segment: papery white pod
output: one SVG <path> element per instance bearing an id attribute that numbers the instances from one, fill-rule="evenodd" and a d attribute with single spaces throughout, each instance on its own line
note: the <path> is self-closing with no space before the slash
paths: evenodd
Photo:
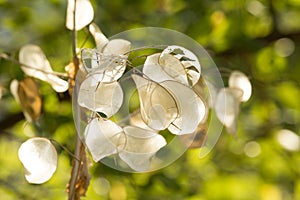
<path id="1" fill-rule="evenodd" d="M 222 88 L 218 93 L 214 106 L 216 114 L 221 123 L 226 127 L 228 132 L 231 134 L 235 134 L 237 130 L 237 118 L 238 118 L 240 102 L 239 99 L 242 95 L 242 91 L 238 89 L 230 88 Z"/>
<path id="2" fill-rule="evenodd" d="M 153 129 L 150 128 L 144 121 L 141 115 L 141 113 L 140 109 L 135 110 L 133 113 L 130 114 L 130 125 L 133 126 L 139 127 L 143 129 L 150 130 L 154 131 L 153 130 Z"/>
<path id="3" fill-rule="evenodd" d="M 130 51 L 131 47 L 131 42 L 127 40 L 121 39 L 113 39 L 109 41 L 105 35 L 102 32 L 99 27 L 95 23 L 91 23 L 93 24 L 90 24 L 89 29 L 90 32 L 94 38 L 97 48 L 98 52 L 100 53 L 100 52 L 106 55 L 117 55 L 117 56 L 126 54 Z"/>
<path id="4" fill-rule="evenodd" d="M 123 102 L 123 92 L 121 87 L 118 82 L 110 82 L 112 83 L 101 82 L 103 74 L 92 74 L 85 79 L 82 83 L 79 90 L 78 99 L 78 103 L 79 105 L 95 112 L 100 112 L 106 115 L 108 118 L 115 114 L 120 108 Z"/>
<path id="5" fill-rule="evenodd" d="M 173 78 L 173 79 L 182 83 L 185 85 L 189 85 L 189 75 L 186 70 L 185 67 L 181 61 L 173 55 L 171 54 L 165 53 L 161 53 L 159 57 L 159 63 L 161 67 L 162 65 L 163 70 Z M 171 80 L 170 78 L 169 80 Z"/>
<path id="6" fill-rule="evenodd" d="M 124 73 L 126 69 L 126 58 L 123 56 L 104 56 L 104 57 L 101 63 L 101 66 L 92 71 L 92 73 L 103 73 L 104 75 L 102 82 L 108 82 L 117 81 Z"/>
<path id="7" fill-rule="evenodd" d="M 285 149 L 289 151 L 295 152 L 299 152 L 300 146 L 300 138 L 298 134 L 290 130 L 286 129 L 280 129 L 282 130 L 278 130 L 278 131 L 276 134 L 276 138 L 278 143 Z"/>
<path id="8" fill-rule="evenodd" d="M 133 74 L 132 77 L 137 87 L 139 96 L 140 104 L 141 115 L 145 123 L 151 128 L 157 130 L 164 130 L 177 118 L 178 114 L 178 110 L 176 102 L 172 95 L 164 88 L 157 83 L 146 79 L 140 76 Z"/>
<path id="9" fill-rule="evenodd" d="M 62 79 L 55 75 L 51 74 L 49 74 L 48 76 L 47 74 L 47 78 L 46 82 L 48 82 L 52 87 L 55 91 L 61 93 L 67 91 L 69 88 L 69 83 L 66 81 Z"/>
<path id="10" fill-rule="evenodd" d="M 87 72 L 91 72 L 93 70 L 101 67 L 100 63 L 101 63 L 104 58 L 103 59 L 103 54 L 101 54 L 97 49 L 93 49 L 85 48 L 81 50 L 81 56 L 82 62 L 84 67 Z"/>
<path id="11" fill-rule="evenodd" d="M 243 93 L 243 94 L 239 100 L 239 101 L 244 102 L 248 101 L 250 99 L 252 91 L 252 87 L 250 82 L 247 76 L 243 73 L 239 71 L 234 71 L 230 74 L 229 81 L 229 87 L 232 88 L 236 88 L 240 89 Z"/>
<path id="12" fill-rule="evenodd" d="M 180 82 L 186 85 L 188 85 L 187 75 L 185 70 L 184 67 L 179 60 L 172 55 L 170 54 L 166 54 L 162 57 L 160 53 L 157 53 L 152 55 L 148 56 L 144 64 L 143 71 L 143 72 L 146 76 L 154 81 L 159 82 L 165 81 L 168 80 L 175 80 Z"/>
<path id="13" fill-rule="evenodd" d="M 14 79 L 11 81 L 10 88 L 11 93 L 17 102 L 20 103 L 19 94 L 18 96 L 19 81 L 15 79 Z"/>
<path id="14" fill-rule="evenodd" d="M 104 34 L 100 31 L 99 27 L 94 24 L 90 25 L 90 30 L 93 34 L 97 45 L 97 49 L 84 49 L 81 51 L 82 55 L 82 60 L 84 67 L 88 73 L 100 73 L 104 74 L 103 82 L 108 82 L 117 81 L 123 74 L 126 69 L 126 63 L 127 57 L 126 53 L 130 52 L 131 44 L 129 41 L 121 39 L 114 39 L 110 41 L 106 38 Z"/>
<path id="15" fill-rule="evenodd" d="M 176 102 L 177 107 L 179 112 L 179 114 L 175 120 L 171 124 L 168 128 L 170 132 L 177 135 L 193 133 L 197 128 L 200 122 L 205 119 L 206 111 L 206 106 L 202 100 L 192 89 L 187 86 L 182 84 L 175 81 L 165 81 L 160 83 L 160 85 L 171 93 Z"/>
<path id="16" fill-rule="evenodd" d="M 151 163 L 151 159 L 155 154 L 158 151 L 167 144 L 163 136 L 160 135 L 155 132 L 132 126 L 125 126 L 124 130 L 126 137 L 126 144 L 122 150 L 120 150 L 119 154 L 120 158 L 124 161 L 133 169 L 137 171 L 145 171 L 149 168 Z"/>
<path id="17" fill-rule="evenodd" d="M 94 38 L 96 45 L 98 51 L 100 52 L 103 47 L 110 41 L 107 38 L 102 32 L 97 24 L 93 23 L 92 22 L 89 26 L 89 30 L 92 35 Z"/>
<path id="18" fill-rule="evenodd" d="M 168 75 L 163 69 L 160 65 L 159 62 L 160 53 L 155 53 L 147 57 L 144 64 L 143 68 L 143 72 L 146 76 L 152 80 L 157 82 L 161 82 L 167 80 L 172 80 L 173 78 Z"/>
<path id="19" fill-rule="evenodd" d="M 20 50 L 19 55 L 19 59 L 20 63 L 24 64 L 21 68 L 26 75 L 36 78 L 49 83 L 56 92 L 63 92 L 67 90 L 68 90 L 69 86 L 68 82 L 52 74 L 54 72 L 53 71 L 50 64 L 41 48 L 38 46 L 30 44 L 26 45 L 24 45 Z"/>
<path id="20" fill-rule="evenodd" d="M 129 52 L 131 48 L 131 42 L 127 41 L 129 40 L 119 39 L 111 39 L 101 51 L 103 54 L 108 55 L 118 55 L 116 56 L 122 55 L 126 56 L 125 54 Z"/>
<path id="21" fill-rule="evenodd" d="M 75 29 L 76 31 L 80 30 L 86 26 L 91 23 L 94 17 L 94 11 L 91 3 L 90 0 L 76 0 L 76 10 L 75 7 L 75 0 L 68 0 L 67 10 L 66 17 L 66 27 L 70 30 L 74 30 L 74 9 L 75 11 Z"/>
<path id="22" fill-rule="evenodd" d="M 97 162 L 103 158 L 117 153 L 120 151 L 117 149 L 123 149 L 126 142 L 125 135 L 124 137 L 123 129 L 113 122 L 109 120 L 105 120 L 101 118 L 95 118 L 86 126 L 84 134 L 85 139 L 85 143 L 87 147 L 91 154 L 94 161 Z"/>
<path id="23" fill-rule="evenodd" d="M 102 53 L 99 53 L 98 50 L 94 49 L 83 49 L 82 52 L 82 60 L 85 70 L 89 73 L 99 73 L 104 74 L 104 76 L 102 80 L 102 82 L 110 82 L 117 81 L 123 74 L 126 68 L 126 57 L 122 55 L 118 56 L 114 55 L 106 55 Z"/>
<path id="24" fill-rule="evenodd" d="M 201 68 L 200 63 L 197 57 L 194 53 L 187 49 L 183 47 L 174 45 L 171 45 L 164 49 L 161 54 L 161 58 L 165 57 L 167 53 L 168 54 L 172 55 L 180 61 L 184 68 L 186 76 L 188 83 L 189 86 L 192 86 L 197 83 L 200 77 L 201 73 Z"/>
<path id="25" fill-rule="evenodd" d="M 209 93 L 209 98 L 208 103 L 210 108 L 214 108 L 213 107 L 215 103 L 216 97 L 218 92 L 216 87 L 210 82 L 209 81 L 205 81 L 205 83 L 208 89 Z"/>
<path id="26" fill-rule="evenodd" d="M 49 180 L 52 176 L 56 170 L 57 166 L 57 153 L 55 148 L 49 140 L 45 138 L 41 138 L 37 137 L 38 138 L 33 138 L 29 139 L 22 144 L 19 149 L 18 152 L 19 159 L 23 165 L 25 169 L 25 177 L 28 182 L 36 184 L 41 184 Z"/>

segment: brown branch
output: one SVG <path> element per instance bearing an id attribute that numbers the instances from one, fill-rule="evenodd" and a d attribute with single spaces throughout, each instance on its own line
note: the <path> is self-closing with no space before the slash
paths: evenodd
<path id="1" fill-rule="evenodd" d="M 67 190 L 69 194 L 68 200 L 80 200 L 80 196 L 85 196 L 85 194 L 89 185 L 90 176 L 88 170 L 88 164 L 85 147 L 82 142 L 78 136 L 76 136 L 76 147 L 75 156 L 77 157 L 79 156 L 80 161 L 76 159 L 73 159 L 72 169 L 71 173 L 71 177 Z"/>
<path id="2" fill-rule="evenodd" d="M 80 196 L 85 196 L 85 194 L 89 185 L 90 177 L 89 173 L 88 172 L 88 165 L 86 151 L 85 147 L 80 138 L 77 132 L 76 135 L 76 140 L 74 156 L 80 159 L 73 159 L 72 166 L 71 176 L 67 188 L 68 194 L 68 200 L 80 200 Z M 76 19 L 76 0 L 74 2 L 73 19 L 72 42 L 73 63 L 75 68 L 75 78 L 79 68 L 79 61 L 76 50 L 77 46 L 77 42 Z"/>
<path id="3" fill-rule="evenodd" d="M 3 133 L 1 130 L 4 130 L 11 127 L 20 121 L 24 119 L 25 119 L 25 118 L 22 112 L 19 113 L 11 114 L 7 116 L 5 116 L 5 118 L 1 121 L 0 122 L 0 134 Z"/>
<path id="4" fill-rule="evenodd" d="M 278 30 L 278 19 L 276 10 L 274 6 L 273 0 L 268 0 L 268 2 L 269 6 L 268 6 L 270 14 L 272 19 L 273 25 L 273 32 L 276 32 L 274 33 L 278 32 L 279 28 Z"/>
<path id="5" fill-rule="evenodd" d="M 294 40 L 300 40 L 300 32 L 288 33 L 286 34 L 275 31 L 271 33 L 271 34 L 264 37 L 256 38 L 255 40 L 257 41 L 264 42 L 268 43 L 273 42 L 281 38 L 290 38 Z"/>
<path id="6" fill-rule="evenodd" d="M 214 57 L 229 57 L 233 55 L 238 55 L 243 54 L 252 53 L 255 51 L 257 51 L 257 49 L 253 49 L 253 47 L 251 46 L 246 45 L 250 43 L 254 44 L 258 44 L 260 45 L 256 47 L 259 48 L 264 47 L 272 43 L 281 38 L 289 38 L 293 40 L 300 40 L 300 32 L 288 33 L 287 34 L 274 31 L 275 32 L 271 32 L 269 35 L 262 37 L 255 38 L 251 40 L 249 39 L 248 43 L 247 43 L 242 46 L 235 46 L 224 51 L 220 52 L 215 52 L 214 54 L 213 50 L 210 50 L 208 51 L 214 55 Z M 208 49 L 210 48 L 205 47 Z"/>

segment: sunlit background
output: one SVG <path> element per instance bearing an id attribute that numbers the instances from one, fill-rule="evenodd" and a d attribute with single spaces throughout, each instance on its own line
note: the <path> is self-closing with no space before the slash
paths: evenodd
<path id="1" fill-rule="evenodd" d="M 138 1 L 134 0 L 98 1 L 94 0 L 95 21 L 106 35 L 110 36 L 129 29 L 148 26 L 169 28 L 184 33 L 205 47 L 220 69 L 226 86 L 231 70 L 240 70 L 249 76 L 252 83 L 253 91 L 251 99 L 242 105 L 238 123 L 238 131 L 236 139 L 224 131 L 212 152 L 204 158 L 199 159 L 199 149 L 191 149 L 173 164 L 161 170 L 149 173 L 137 174 L 123 173 L 97 163 L 89 169 L 92 176 L 86 199 L 178 199 L 201 200 L 300 200 L 300 71 L 300 0 L 228 0 L 218 1 L 204 0 L 200 1 L 168 0 L 150 0 Z M 48 84 L 39 82 L 43 103 L 43 115 L 36 125 L 25 122 L 21 109 L 9 91 L 9 84 L 13 78 L 21 79 L 24 75 L 17 64 L 0 59 L 0 129 L 0 198 L 4 200 L 27 199 L 67 199 L 66 186 L 70 177 L 71 165 L 71 156 L 58 145 L 59 154 L 58 169 L 50 181 L 42 185 L 31 185 L 26 182 L 22 165 L 18 159 L 18 149 L 22 142 L 33 136 L 42 136 L 54 138 L 68 148 L 74 151 L 74 125 L 72 115 L 72 108 L 67 95 L 57 95 Z M 39 45 L 44 51 L 55 70 L 63 72 L 65 67 L 71 60 L 71 32 L 65 28 L 65 16 L 67 1 L 57 0 L 37 1 L 11 0 L 0 0 L 0 53 L 5 52 L 17 58 L 18 49 L 25 44 L 32 43 Z M 83 30 L 78 33 L 78 43 L 83 44 L 88 34 L 88 30 Z M 89 39 L 85 46 L 94 47 L 93 40 Z"/>

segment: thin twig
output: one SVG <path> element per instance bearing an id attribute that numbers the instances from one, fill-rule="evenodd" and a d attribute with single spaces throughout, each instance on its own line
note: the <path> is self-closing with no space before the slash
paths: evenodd
<path id="1" fill-rule="evenodd" d="M 90 38 L 90 34 L 87 34 L 87 35 L 84 40 L 80 46 L 80 49 L 82 49 L 89 39 Z"/>
<path id="2" fill-rule="evenodd" d="M 71 200 L 75 200 L 76 192 L 76 185 L 78 178 L 81 164 L 82 166 L 83 164 L 83 162 L 79 160 L 75 159 L 77 160 L 73 160 L 73 166 L 70 180 L 68 188 L 69 190 L 69 195 L 68 199 Z M 75 157 L 80 156 L 80 151 L 82 144 L 81 140 L 80 139 L 76 133 L 75 156 Z"/>
<path id="3" fill-rule="evenodd" d="M 20 65 L 23 67 L 31 69 L 42 72 L 46 74 L 56 75 L 57 76 L 65 78 L 69 78 L 69 76 L 65 73 L 56 72 L 52 71 L 52 72 L 47 71 L 31 66 L 28 65 L 20 62 L 4 53 L 1 53 L 0 56 L 0 58 L 2 58 L 6 60 L 10 61 L 15 64 Z"/>
<path id="4" fill-rule="evenodd" d="M 124 55 L 129 54 L 132 52 L 143 50 L 150 49 L 163 49 L 167 47 L 167 45 L 148 45 L 150 46 L 145 46 L 133 49 L 130 50 L 124 53 Z"/>
<path id="5" fill-rule="evenodd" d="M 145 58 L 153 54 L 144 54 L 142 55 L 131 58 L 130 58 L 127 60 L 133 61 L 141 58 Z"/>
<path id="6" fill-rule="evenodd" d="M 80 162 L 82 161 L 77 157 L 75 156 L 77 155 L 75 155 L 66 147 L 54 139 L 50 138 L 49 140 L 53 143 L 56 143 L 57 144 L 62 148 L 70 155 L 73 156 L 71 157 L 75 159 Z"/>
<path id="7" fill-rule="evenodd" d="M 78 1 L 74 0 L 74 4 L 73 17 L 73 23 L 72 38 L 72 52 L 74 57 L 77 57 L 76 51 L 77 43 L 77 38 L 76 23 L 76 6 L 77 2 Z"/>

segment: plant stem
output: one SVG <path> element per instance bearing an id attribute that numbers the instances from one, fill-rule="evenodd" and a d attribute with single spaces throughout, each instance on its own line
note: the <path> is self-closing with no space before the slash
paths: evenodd
<path id="1" fill-rule="evenodd" d="M 76 136 L 75 153 L 74 151 L 75 158 L 79 158 L 79 160 L 77 159 L 73 159 L 71 175 L 67 190 L 68 192 L 68 200 L 80 200 L 80 197 L 85 195 L 87 189 L 89 185 L 90 176 L 88 172 L 88 168 L 86 152 L 85 146 L 83 144 L 77 132 L 75 138 Z M 72 41 L 72 45 L 73 61 L 75 68 L 75 78 L 79 68 L 79 59 L 78 59 L 76 51 L 77 47 L 77 41 L 76 20 L 76 0 L 74 0 L 73 20 Z"/>
<path id="2" fill-rule="evenodd" d="M 54 139 L 50 138 L 48 139 L 52 142 L 50 143 L 54 143 L 58 145 L 64 150 L 71 156 L 72 156 L 72 158 L 80 162 L 82 161 L 78 158 L 76 157 L 75 156 L 67 147 L 66 147 Z"/>
<path id="3" fill-rule="evenodd" d="M 80 161 L 76 159 L 73 159 L 72 169 L 71 176 L 68 188 L 69 196 L 68 195 L 68 200 L 80 200 L 80 197 L 85 195 L 87 189 L 89 185 L 89 183 L 90 177 L 88 173 L 88 169 L 86 153 L 85 147 L 80 139 L 78 135 L 76 135 L 76 141 L 75 156 L 77 157 L 79 156 Z"/>

